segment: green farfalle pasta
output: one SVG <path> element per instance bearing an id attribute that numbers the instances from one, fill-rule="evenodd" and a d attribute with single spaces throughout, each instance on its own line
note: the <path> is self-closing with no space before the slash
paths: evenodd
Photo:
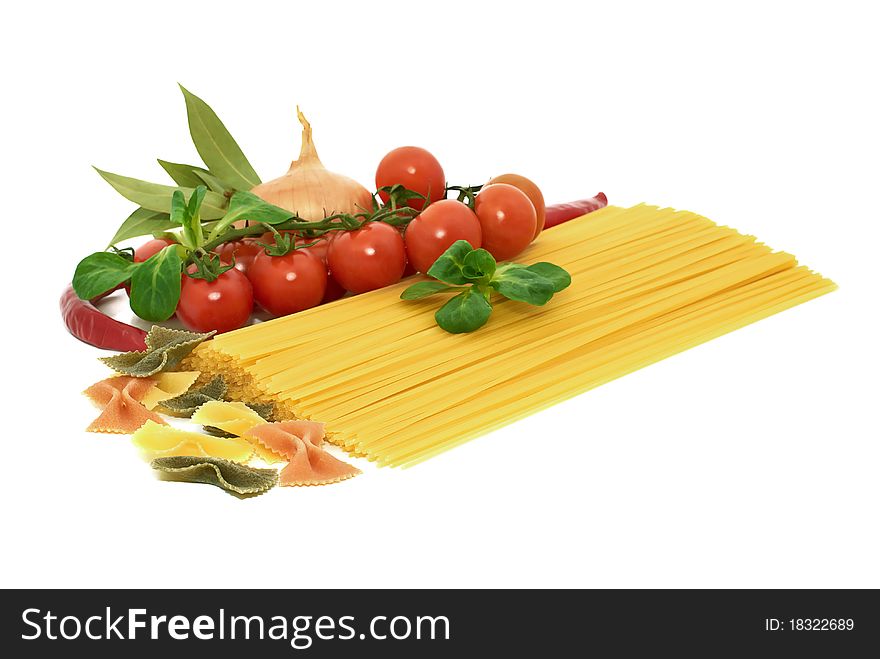
<path id="1" fill-rule="evenodd" d="M 226 431 L 220 428 L 213 426 L 205 425 L 201 427 L 206 433 L 219 438 L 235 438 L 239 436 L 237 435 Z"/>
<path id="2" fill-rule="evenodd" d="M 133 351 L 99 359 L 112 369 L 122 374 L 135 377 L 149 377 L 161 371 L 173 368 L 199 344 L 212 336 L 216 332 L 197 333 L 158 326 L 153 326 L 145 338 L 147 351 Z"/>
<path id="3" fill-rule="evenodd" d="M 160 471 L 166 480 L 207 484 L 216 486 L 228 492 L 244 496 L 249 496 L 261 494 L 274 487 L 278 481 L 278 472 L 273 469 L 255 468 L 218 458 L 195 456 L 173 456 L 153 459 L 150 464 L 153 469 Z"/>
<path id="4" fill-rule="evenodd" d="M 206 384 L 199 388 L 192 389 L 181 395 L 161 402 L 162 411 L 174 416 L 185 417 L 191 417 L 197 408 L 205 403 L 213 401 L 226 401 L 227 386 L 221 375 L 217 375 Z M 268 422 L 274 421 L 274 403 L 246 403 L 247 407 L 251 409 Z M 238 436 L 221 429 L 211 426 L 203 426 L 204 431 L 216 437 L 229 438 Z"/>
<path id="5" fill-rule="evenodd" d="M 227 390 L 227 386 L 222 376 L 217 375 L 202 387 L 191 389 L 185 393 L 173 398 L 164 400 L 160 404 L 163 411 L 175 416 L 190 417 L 198 407 L 207 402 L 224 400 Z"/>
<path id="6" fill-rule="evenodd" d="M 272 422 L 275 421 L 275 405 L 269 401 L 265 403 L 245 403 L 248 407 L 268 422 Z"/>

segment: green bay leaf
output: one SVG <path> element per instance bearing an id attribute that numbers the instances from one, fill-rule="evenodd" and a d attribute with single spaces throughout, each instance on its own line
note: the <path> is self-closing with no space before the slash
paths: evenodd
<path id="1" fill-rule="evenodd" d="M 197 170 L 196 174 L 200 181 L 199 185 L 205 185 L 211 191 L 221 194 L 225 194 L 229 186 L 227 186 L 218 178 L 207 172 L 198 172 Z"/>
<path id="2" fill-rule="evenodd" d="M 203 161 L 211 173 L 237 190 L 248 190 L 262 182 L 234 139 L 214 111 L 201 99 L 180 85 L 185 100 L 190 131 L 193 142 Z"/>
<path id="3" fill-rule="evenodd" d="M 95 168 L 102 177 L 124 197 L 147 209 L 164 213 L 170 213 L 172 197 L 175 190 L 181 190 L 188 197 L 193 193 L 193 188 L 169 186 L 149 182 L 108 172 Z M 201 209 L 201 218 L 209 220 L 218 219 L 226 213 L 227 200 L 224 196 L 210 191 L 206 196 Z"/>
<path id="4" fill-rule="evenodd" d="M 187 187 L 194 188 L 203 183 L 197 173 L 204 173 L 209 174 L 209 172 L 202 167 L 179 163 L 175 163 L 158 159 L 158 162 L 177 185 Z"/>
<path id="5" fill-rule="evenodd" d="M 128 239 L 165 231 L 176 226 L 171 220 L 169 214 L 142 208 L 138 208 L 122 223 L 109 244 L 113 245 Z"/>

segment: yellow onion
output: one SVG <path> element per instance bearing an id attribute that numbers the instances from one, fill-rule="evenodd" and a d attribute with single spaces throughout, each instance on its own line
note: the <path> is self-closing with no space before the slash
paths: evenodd
<path id="1" fill-rule="evenodd" d="M 302 112 L 297 107 L 297 116 L 303 127 L 301 152 L 298 160 L 293 161 L 288 172 L 282 176 L 254 187 L 251 192 L 268 202 L 295 213 L 304 220 L 314 222 L 334 213 L 354 213 L 371 210 L 372 198 L 368 190 L 351 178 L 328 171 L 321 162 L 312 139 L 312 129 Z"/>

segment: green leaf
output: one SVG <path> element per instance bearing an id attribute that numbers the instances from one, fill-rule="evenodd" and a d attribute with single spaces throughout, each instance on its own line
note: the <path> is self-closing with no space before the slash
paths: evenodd
<path id="1" fill-rule="evenodd" d="M 494 274 L 496 270 L 496 262 L 493 256 L 485 249 L 480 248 L 472 251 L 466 254 L 463 261 L 462 274 L 467 278 L 471 280 L 478 280 L 482 278 L 491 278 Z"/>
<path id="2" fill-rule="evenodd" d="M 554 293 L 554 285 L 552 281 L 524 267 L 517 267 L 504 270 L 490 282 L 492 287 L 509 299 L 540 306 L 546 304 L 552 297 Z"/>
<path id="3" fill-rule="evenodd" d="M 241 220 L 246 220 L 256 223 L 262 223 L 273 225 L 282 223 L 292 218 L 294 214 L 286 210 L 268 203 L 252 193 L 239 191 L 234 193 L 230 199 L 228 211 L 221 221 L 216 224 L 211 233 L 212 238 L 217 236 L 234 223 Z"/>
<path id="4" fill-rule="evenodd" d="M 205 197 L 207 190 L 204 185 L 199 185 L 192 193 L 188 201 L 185 198 L 182 189 L 175 190 L 172 196 L 171 209 L 171 221 L 183 227 L 182 242 L 188 249 L 195 249 L 201 245 L 203 236 L 202 228 L 200 220 L 200 208 Z"/>
<path id="5" fill-rule="evenodd" d="M 188 218 L 188 210 L 186 201 L 182 190 L 176 189 L 172 194 L 170 218 L 175 224 L 185 226 Z"/>
<path id="6" fill-rule="evenodd" d="M 174 182 L 180 186 L 194 188 L 203 182 L 198 173 L 210 174 L 204 168 L 187 164 L 175 163 L 158 159 L 158 162 L 169 175 Z"/>
<path id="7" fill-rule="evenodd" d="M 175 311 L 180 296 L 181 286 L 181 261 L 176 245 L 167 247 L 136 267 L 131 278 L 131 307 L 135 314 L 145 320 L 156 322 L 167 320 Z"/>
<path id="8" fill-rule="evenodd" d="M 208 172 L 196 172 L 197 175 L 200 180 L 199 185 L 206 185 L 208 189 L 216 193 L 223 195 L 227 192 L 228 187 L 219 179 Z"/>
<path id="9" fill-rule="evenodd" d="M 238 190 L 248 190 L 262 182 L 259 177 L 229 132 L 213 110 L 202 100 L 181 86 L 181 90 L 185 99 L 191 137 L 196 148 L 207 167 L 212 173 Z"/>
<path id="10" fill-rule="evenodd" d="M 464 275 L 463 270 L 464 260 L 466 255 L 473 251 L 473 247 L 465 240 L 458 240 L 449 247 L 434 263 L 429 269 L 427 273 L 431 277 L 450 284 L 461 285 L 468 283 L 468 278 Z"/>
<path id="11" fill-rule="evenodd" d="M 458 290 L 458 287 L 450 286 L 438 281 L 423 281 L 410 286 L 401 293 L 400 299 L 405 300 L 418 300 L 435 294 L 440 292 L 444 292 L 452 290 Z"/>
<path id="12" fill-rule="evenodd" d="M 110 242 L 110 245 L 135 237 L 161 232 L 176 226 L 171 220 L 168 213 L 163 213 L 143 208 L 138 208 L 123 222 Z"/>
<path id="13" fill-rule="evenodd" d="M 186 187 L 180 188 L 152 183 L 108 172 L 95 168 L 102 177 L 124 197 L 147 209 L 164 213 L 170 212 L 173 192 L 178 189 L 182 190 L 186 195 L 190 195 L 194 189 Z M 227 202 L 224 196 L 210 191 L 206 196 L 201 211 L 203 219 L 209 220 L 222 218 L 226 211 Z"/>
<path id="14" fill-rule="evenodd" d="M 189 200 L 187 208 L 188 219 L 187 223 L 188 231 L 192 238 L 193 245 L 200 246 L 202 243 L 204 235 L 202 230 L 200 212 L 201 206 L 207 193 L 207 189 L 204 185 L 196 186 Z"/>
<path id="15" fill-rule="evenodd" d="M 571 283 L 571 276 L 566 270 L 559 266 L 548 262 L 540 262 L 529 266 L 525 269 L 536 273 L 548 280 L 553 284 L 554 292 L 557 293 L 568 287 Z"/>
<path id="16" fill-rule="evenodd" d="M 80 299 L 89 300 L 111 290 L 131 277 L 137 265 L 122 257 L 110 252 L 97 252 L 86 257 L 77 265 L 72 283 L 74 289 Z"/>
<path id="17" fill-rule="evenodd" d="M 487 298 L 474 288 L 470 288 L 447 301 L 435 314 L 435 320 L 440 327 L 449 333 L 464 333 L 473 331 L 480 328 L 487 322 L 492 311 L 492 307 Z"/>
<path id="18" fill-rule="evenodd" d="M 187 210 L 190 219 L 200 216 L 200 208 L 204 200 L 207 193 L 207 188 L 203 185 L 199 185 L 194 190 L 188 201 Z"/>

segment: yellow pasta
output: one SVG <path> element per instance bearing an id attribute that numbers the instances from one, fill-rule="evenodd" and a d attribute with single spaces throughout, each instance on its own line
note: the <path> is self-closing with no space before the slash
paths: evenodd
<path id="1" fill-rule="evenodd" d="M 144 459 L 150 460 L 161 457 L 184 456 L 214 457 L 239 462 L 247 462 L 254 453 L 251 443 L 239 438 L 220 438 L 178 429 L 149 420 L 132 435 L 132 442 L 142 453 Z"/>
<path id="2" fill-rule="evenodd" d="M 258 457 L 270 464 L 282 461 L 284 457 L 272 451 L 260 443 L 251 440 L 245 435 L 256 426 L 265 424 L 266 420 L 242 402 L 209 401 L 201 405 L 193 414 L 192 421 L 200 425 L 211 426 L 246 439 L 251 442 Z"/>
<path id="3" fill-rule="evenodd" d="M 407 303 L 397 299 L 411 281 L 219 336 L 199 346 L 188 359 L 189 367 L 225 377 L 232 397 L 250 402 L 273 402 L 280 418 L 301 418 L 325 423 L 330 441 L 384 465 L 412 465 L 487 432 L 659 360 L 834 289 L 836 285 L 798 264 L 794 258 L 693 213 L 642 205 L 627 209 L 612 206 L 547 231 L 517 260 L 526 263 L 550 261 L 569 270 L 573 284 L 541 308 L 498 298 L 489 324 L 472 334 L 450 335 L 435 325 L 432 312 L 443 302 L 435 298 Z"/>
<path id="4" fill-rule="evenodd" d="M 194 413 L 191 418 L 194 423 L 215 427 L 232 434 L 242 436 L 254 426 L 266 423 L 264 419 L 242 402 L 209 401 L 201 405 Z"/>
<path id="5" fill-rule="evenodd" d="M 152 410 L 161 402 L 180 395 L 186 392 L 193 385 L 200 375 L 199 371 L 182 371 L 178 372 L 161 372 L 153 376 L 155 384 L 145 395 L 141 402 L 148 410 Z"/>

